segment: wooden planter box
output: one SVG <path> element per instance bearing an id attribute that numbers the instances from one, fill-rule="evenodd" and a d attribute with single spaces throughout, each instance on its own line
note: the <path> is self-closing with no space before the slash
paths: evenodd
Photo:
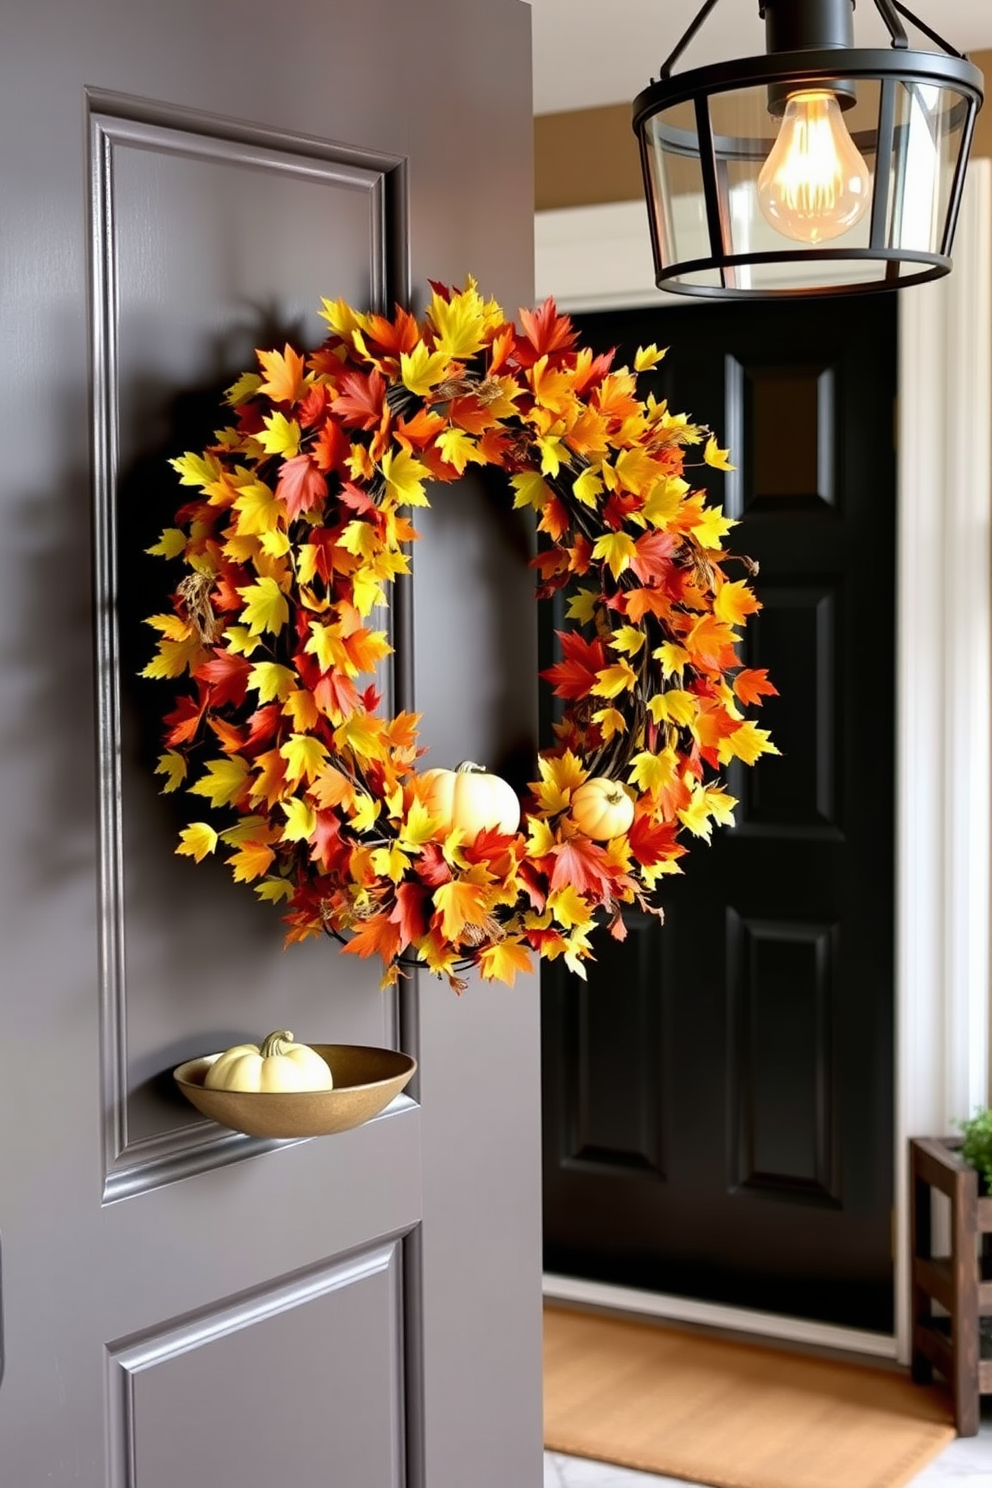
<path id="1" fill-rule="evenodd" d="M 992 1357 L 982 1359 L 980 1318 L 992 1318 L 992 1278 L 982 1279 L 979 1236 L 992 1234 L 992 1197 L 978 1197 L 978 1173 L 959 1157 L 960 1139 L 911 1139 L 912 1374 L 915 1381 L 929 1384 L 934 1368 L 945 1378 L 952 1392 L 956 1429 L 962 1437 L 978 1433 L 980 1394 L 992 1393 Z M 951 1201 L 951 1256 L 939 1259 L 932 1255 L 930 1190 L 936 1188 Z M 933 1315 L 933 1302 L 938 1301 L 950 1316 L 940 1318 Z"/>

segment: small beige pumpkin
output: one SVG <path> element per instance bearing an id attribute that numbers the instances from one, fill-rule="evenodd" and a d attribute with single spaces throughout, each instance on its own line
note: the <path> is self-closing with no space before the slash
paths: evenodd
<path id="1" fill-rule="evenodd" d="M 570 815 L 573 822 L 584 835 L 594 840 L 606 841 L 622 835 L 628 831 L 633 822 L 635 811 L 633 798 L 620 782 L 604 777 L 591 777 L 575 789 L 572 796 Z"/>
<path id="2" fill-rule="evenodd" d="M 422 778 L 427 787 L 424 803 L 430 816 L 437 821 L 441 832 L 446 833 L 460 827 L 470 840 L 486 829 L 495 829 L 507 835 L 516 832 L 520 819 L 520 803 L 511 786 L 499 776 L 487 773 L 484 768 L 470 761 L 464 761 L 454 770 L 437 768 L 425 772 Z"/>
<path id="3" fill-rule="evenodd" d="M 219 1055 L 207 1069 L 204 1078 L 204 1085 L 213 1089 L 249 1092 L 319 1091 L 333 1089 L 333 1077 L 325 1060 L 307 1044 L 295 1044 L 291 1031 L 281 1030 L 269 1034 L 260 1045 L 247 1044 L 234 1046 Z"/>

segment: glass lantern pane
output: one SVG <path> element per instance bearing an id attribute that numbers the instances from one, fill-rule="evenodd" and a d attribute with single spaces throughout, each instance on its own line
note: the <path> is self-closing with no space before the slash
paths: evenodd
<path id="1" fill-rule="evenodd" d="M 887 221 L 888 246 L 920 252 L 940 253 L 964 131 L 971 105 L 959 92 L 923 84 L 902 82 L 897 85 L 895 132 Z"/>
<path id="2" fill-rule="evenodd" d="M 647 166 L 651 180 L 654 224 L 661 260 L 665 265 L 710 257 L 711 249 L 705 208 L 695 111 L 692 103 L 681 103 L 661 112 L 648 120 L 644 130 Z"/>

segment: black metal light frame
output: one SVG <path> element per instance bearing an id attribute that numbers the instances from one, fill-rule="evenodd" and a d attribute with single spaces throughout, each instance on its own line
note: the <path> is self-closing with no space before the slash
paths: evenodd
<path id="1" fill-rule="evenodd" d="M 633 126 L 639 140 L 658 288 L 710 298 L 773 298 L 864 293 L 934 280 L 948 273 L 975 119 L 983 101 L 984 82 L 981 71 L 896 0 L 872 0 L 891 36 L 891 49 L 859 49 L 851 46 L 853 0 L 758 0 L 770 52 L 672 75 L 673 67 L 720 0 L 707 0 L 653 81 L 633 102 Z M 770 116 L 780 115 L 788 93 L 809 89 L 832 91 L 843 109 L 853 105 L 860 82 L 880 87 L 876 128 L 852 136 L 855 144 L 875 157 L 868 246 L 784 247 L 779 251 L 733 252 L 727 171 L 732 162 L 756 162 L 768 156 L 768 141 L 717 133 L 711 120 L 710 99 L 742 89 L 766 88 Z M 937 89 L 958 99 L 946 114 L 959 136 L 958 153 L 939 238 L 929 249 L 891 244 L 887 239 L 890 189 L 897 142 L 897 98 L 899 87 Z M 664 204 L 654 199 L 659 184 L 652 173 L 652 155 L 661 139 L 666 158 L 684 156 L 700 165 L 709 254 L 680 261 L 667 256 L 658 223 Z M 808 283 L 747 288 L 745 269 L 775 264 L 809 266 Z M 818 279 L 817 265 L 863 264 L 874 261 L 880 269 L 876 277 L 853 284 Z M 659 116 L 676 105 L 693 104 L 695 128 L 683 129 L 662 123 Z M 910 50 L 902 15 L 942 49 L 940 53 Z M 718 270 L 718 283 L 689 282 L 686 276 Z"/>

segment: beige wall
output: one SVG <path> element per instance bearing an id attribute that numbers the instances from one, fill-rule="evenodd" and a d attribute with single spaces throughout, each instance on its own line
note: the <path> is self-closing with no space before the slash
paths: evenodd
<path id="1" fill-rule="evenodd" d="M 637 199 L 642 193 L 639 158 L 631 125 L 631 108 L 629 103 L 604 107 L 536 116 L 535 121 L 535 203 L 537 210 Z M 977 120 L 974 155 L 992 157 L 992 50 L 973 53 L 972 60 L 983 70 L 989 83 L 989 101 Z"/>

